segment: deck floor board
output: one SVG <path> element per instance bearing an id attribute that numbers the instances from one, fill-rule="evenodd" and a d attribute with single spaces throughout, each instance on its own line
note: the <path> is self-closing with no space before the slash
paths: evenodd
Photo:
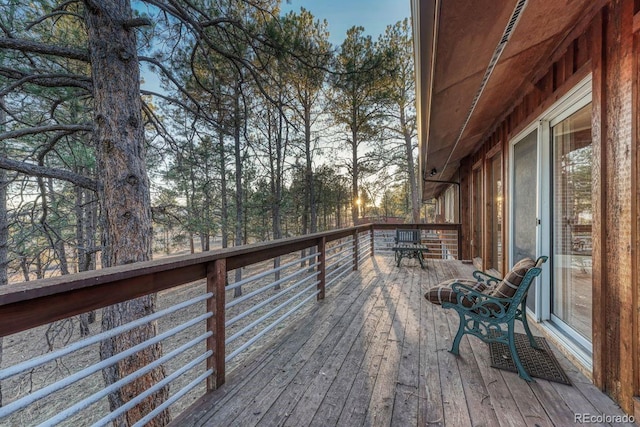
<path id="1" fill-rule="evenodd" d="M 456 261 L 426 260 L 426 269 L 421 269 L 417 260 L 408 260 L 398 268 L 390 255 L 376 255 L 340 284 L 328 290 L 325 300 L 314 306 L 303 320 L 296 322 L 270 344 L 257 351 L 253 359 L 244 363 L 229 374 L 225 385 L 202 398 L 172 424 L 182 426 L 399 426 L 445 425 L 450 426 L 518 426 L 522 425 L 557 426 L 572 424 L 576 413 L 623 415 L 617 405 L 594 386 L 587 378 L 555 349 L 555 353 L 575 386 L 565 386 L 538 379 L 533 383 L 524 382 L 514 373 L 490 368 L 488 346 L 476 338 L 465 336 L 461 342 L 460 357 L 448 353 L 459 322 L 456 313 L 430 304 L 422 296 L 429 287 L 452 277 L 470 277 L 473 267 Z"/>

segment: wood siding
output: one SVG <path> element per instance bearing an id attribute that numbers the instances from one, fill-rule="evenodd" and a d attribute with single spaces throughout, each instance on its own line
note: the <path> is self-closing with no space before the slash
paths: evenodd
<path id="1" fill-rule="evenodd" d="M 601 175 L 604 196 L 600 231 L 606 230 L 604 235 L 598 236 L 594 233 L 594 241 L 599 241 L 605 246 L 601 249 L 606 259 L 602 259 L 601 283 L 594 281 L 594 288 L 601 288 L 605 293 L 604 303 L 596 306 L 605 313 L 594 313 L 598 322 L 594 327 L 602 330 L 598 335 L 599 350 L 607 353 L 606 363 L 594 364 L 594 369 L 604 381 L 600 386 L 614 397 L 628 413 L 633 410 L 633 367 L 632 344 L 633 307 L 632 286 L 632 215 L 635 198 L 631 195 L 632 181 L 632 126 L 631 122 L 632 92 L 632 63 L 633 39 L 632 34 L 633 2 L 629 0 L 613 1 L 603 11 L 603 42 L 605 54 L 602 76 L 604 82 L 599 87 L 605 91 L 602 97 L 603 101 L 600 118 L 594 114 L 593 121 L 600 121 L 602 130 L 599 142 L 602 166 Z"/>
<path id="2" fill-rule="evenodd" d="M 618 0 L 609 2 L 593 16 L 586 16 L 551 56 L 541 59 L 537 68 L 533 70 L 531 83 L 521 88 L 521 95 L 509 111 L 495 111 L 496 123 L 474 153 L 463 160 L 460 166 L 462 227 L 464 237 L 463 258 L 472 257 L 471 234 L 473 190 L 471 166 L 483 161 L 485 181 L 483 192 L 487 193 L 487 160 L 500 150 L 504 159 L 502 173 L 504 206 L 509 204 L 509 153 L 511 139 L 539 117 L 590 73 L 592 72 L 593 206 L 593 379 L 596 385 L 607 392 L 630 414 L 634 411 L 634 396 L 640 395 L 640 316 L 639 312 L 640 286 L 640 240 L 638 234 L 640 223 L 638 211 L 640 169 L 637 148 L 640 138 L 640 95 L 638 82 L 640 78 L 640 2 L 636 0 Z M 509 245 L 507 209 L 503 209 L 503 260 L 505 270 Z M 491 244 L 485 231 L 483 246 L 483 267 L 487 268 L 487 255 Z"/>
<path id="3" fill-rule="evenodd" d="M 640 197 L 640 156 L 638 156 L 638 146 L 640 142 L 640 0 L 635 0 L 634 5 L 633 31 L 634 35 L 632 58 L 632 93 L 633 99 L 631 116 L 632 120 L 632 178 L 632 195 L 634 195 L 632 217 L 632 236 L 634 240 L 632 246 L 632 272 L 634 280 L 631 281 L 633 296 L 633 309 L 632 359 L 634 364 L 633 368 L 634 394 L 635 415 L 636 419 L 640 419 L 640 399 L 636 396 L 640 396 L 640 277 L 638 273 L 640 264 L 640 236 L 638 232 L 640 228 L 640 212 L 638 204 Z"/>
<path id="4" fill-rule="evenodd" d="M 471 241 L 472 237 L 472 229 L 471 225 L 472 221 L 472 202 L 471 198 L 472 178 L 472 172 L 473 164 L 471 159 L 467 158 L 461 164 L 460 169 L 465 172 L 460 174 L 460 216 L 458 223 L 462 224 L 461 231 L 461 240 L 464 244 L 459 248 L 460 254 L 459 260 L 468 260 L 472 259 Z"/>

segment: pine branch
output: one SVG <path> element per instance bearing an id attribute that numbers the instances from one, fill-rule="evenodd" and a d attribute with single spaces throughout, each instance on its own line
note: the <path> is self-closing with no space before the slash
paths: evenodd
<path id="1" fill-rule="evenodd" d="M 0 40 L 0 48 L 16 50 L 27 53 L 33 53 L 50 55 L 88 62 L 89 62 L 89 55 L 88 51 L 40 43 L 29 40 L 2 37 Z"/>
<path id="2" fill-rule="evenodd" d="M 27 83 L 33 84 L 44 87 L 76 87 L 84 89 L 88 92 L 92 92 L 92 80 L 88 77 L 79 75 L 61 74 L 43 74 L 39 75 L 33 74 L 27 74 L 14 69 L 4 68 L 0 68 L 0 75 L 17 81 L 0 91 L 0 97 L 6 95 L 17 88 Z"/>
<path id="3" fill-rule="evenodd" d="M 152 21 L 147 18 L 142 17 L 138 18 L 134 18 L 127 20 L 126 20 L 122 23 L 123 27 L 127 30 L 131 30 L 131 29 L 143 26 L 149 26 L 153 25 Z"/>
<path id="4" fill-rule="evenodd" d="M 86 124 L 74 125 L 55 124 L 53 125 L 39 126 L 11 131 L 0 134 L 0 142 L 7 139 L 18 138 L 23 136 L 52 131 L 91 131 L 93 130 L 92 126 Z"/>
<path id="5" fill-rule="evenodd" d="M 0 169 L 18 172 L 31 176 L 42 177 L 64 180 L 72 183 L 80 187 L 95 191 L 98 189 L 98 183 L 94 180 L 79 174 L 65 170 L 46 167 L 20 161 L 12 160 L 5 157 L 0 157 Z"/>

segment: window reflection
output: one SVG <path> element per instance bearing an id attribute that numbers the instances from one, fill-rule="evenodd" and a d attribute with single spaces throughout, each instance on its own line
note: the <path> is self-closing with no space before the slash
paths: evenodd
<path id="1" fill-rule="evenodd" d="M 553 314 L 589 341 L 592 339 L 591 315 L 592 307 L 592 241 L 591 237 L 592 221 L 592 178 L 591 104 L 575 113 L 552 128 L 553 142 L 553 179 L 554 195 L 553 199 L 554 219 L 553 229 L 554 261 L 553 299 L 552 304 Z"/>

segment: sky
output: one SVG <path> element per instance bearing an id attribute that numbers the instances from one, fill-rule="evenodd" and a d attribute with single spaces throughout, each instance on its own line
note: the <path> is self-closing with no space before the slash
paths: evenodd
<path id="1" fill-rule="evenodd" d="M 347 29 L 355 25 L 364 26 L 366 34 L 370 35 L 375 39 L 382 34 L 387 26 L 410 16 L 410 0 L 291 0 L 288 5 L 284 0 L 281 9 L 283 14 L 292 10 L 298 12 L 301 6 L 308 10 L 318 19 L 327 19 L 330 35 L 330 41 L 335 45 L 341 44 L 346 34 Z"/>
<path id="2" fill-rule="evenodd" d="M 386 27 L 410 16 L 410 0 L 288 0 L 283 0 L 281 7 L 282 15 L 291 11 L 298 12 L 302 6 L 311 12 L 316 19 L 326 19 L 330 33 L 330 42 L 336 46 L 342 44 L 348 29 L 355 25 L 363 26 L 366 34 L 371 35 L 374 40 L 385 31 Z M 157 92 L 162 92 L 157 76 L 153 73 L 149 73 L 146 69 L 141 69 L 144 79 L 143 88 Z"/>

